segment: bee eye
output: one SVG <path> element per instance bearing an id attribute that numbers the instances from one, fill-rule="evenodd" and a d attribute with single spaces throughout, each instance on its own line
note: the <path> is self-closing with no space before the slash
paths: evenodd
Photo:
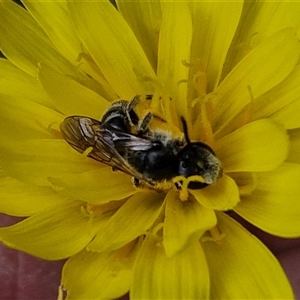
<path id="1" fill-rule="evenodd" d="M 187 164 L 185 162 L 181 162 L 181 166 L 184 170 L 185 169 L 187 168 Z"/>

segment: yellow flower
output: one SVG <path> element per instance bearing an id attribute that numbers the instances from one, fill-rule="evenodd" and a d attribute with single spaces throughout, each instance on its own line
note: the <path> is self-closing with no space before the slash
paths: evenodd
<path id="1" fill-rule="evenodd" d="M 25 0 L 26 10 L 9 1 L 0 1 L 0 46 L 7 59 L 1 59 L 0 104 L 0 164 L 2 169 L 0 210 L 7 214 L 29 217 L 15 225 L 0 229 L 0 240 L 9 246 L 46 259 L 70 258 L 63 269 L 62 284 L 70 299 L 111 299 L 119 297 L 129 291 L 132 299 L 250 299 L 293 298 L 293 293 L 280 265 L 264 245 L 223 211 L 233 210 L 250 222 L 269 233 L 284 237 L 300 237 L 299 142 L 300 138 L 299 59 L 300 49 L 298 38 L 300 4 L 295 2 L 198 2 L 118 1 L 118 11 L 107 1 L 82 2 L 60 1 L 46 2 Z M 223 167 L 223 177 L 206 188 L 187 191 L 188 200 L 184 201 L 175 189 L 166 190 L 162 193 L 133 187 L 130 176 L 121 172 L 112 172 L 111 168 L 74 151 L 61 136 L 59 127 L 65 116 L 78 115 L 99 119 L 112 101 L 119 98 L 130 100 L 133 96 L 153 94 L 151 107 L 161 112 L 170 124 L 180 127 L 179 116 L 186 118 L 191 140 L 204 142 L 212 147 Z"/>

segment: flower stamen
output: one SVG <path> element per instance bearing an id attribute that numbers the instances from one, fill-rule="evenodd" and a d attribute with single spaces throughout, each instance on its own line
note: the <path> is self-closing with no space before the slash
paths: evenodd
<path id="1" fill-rule="evenodd" d="M 43 130 L 47 131 L 55 138 L 57 138 L 61 139 L 62 137 L 61 133 L 59 129 L 59 126 L 57 122 L 52 122 L 46 126 L 42 124 L 42 123 L 38 121 L 40 120 L 36 120 L 36 124 Z"/>
<path id="2" fill-rule="evenodd" d="M 190 137 L 193 138 L 191 139 L 204 141 L 212 147 L 213 147 L 214 141 L 214 136 L 211 124 L 213 123 L 214 115 L 214 109 L 212 101 L 208 101 L 211 100 L 206 98 L 200 101 L 200 110 L 199 115 L 195 122 L 193 127 L 198 129 L 191 132 L 195 134 Z"/>
<path id="3" fill-rule="evenodd" d="M 204 97 L 206 93 L 205 94 L 205 89 L 202 87 L 206 87 L 206 73 L 203 71 L 198 70 L 193 76 L 192 79 L 192 86 L 198 93 L 200 97 Z"/>
<path id="4" fill-rule="evenodd" d="M 225 237 L 225 234 L 220 232 L 217 226 L 214 227 L 209 230 L 209 232 L 210 236 L 206 236 L 202 237 L 201 241 L 204 242 L 210 241 L 211 242 L 215 242 L 219 244 L 220 244 L 221 240 Z"/>
<path id="5" fill-rule="evenodd" d="M 239 189 L 239 192 L 240 196 L 250 196 L 256 188 L 258 183 L 257 177 L 255 173 L 237 173 L 233 174 L 230 174 L 230 175 L 235 181 Z"/>
<path id="6" fill-rule="evenodd" d="M 125 200 L 121 200 L 117 201 L 111 201 L 107 203 L 100 205 L 96 205 L 88 203 L 83 207 L 82 208 L 82 209 L 86 215 L 87 214 L 89 216 L 103 216 L 104 214 L 108 214 L 117 210 L 127 201 Z"/>
<path id="7" fill-rule="evenodd" d="M 163 237 L 162 239 L 163 232 L 162 232 L 164 227 L 164 223 L 162 222 L 159 223 L 152 229 L 151 234 L 154 238 L 156 241 L 156 246 L 159 247 L 163 247 Z"/>
<path id="8" fill-rule="evenodd" d="M 172 180 L 175 185 L 179 187 L 179 197 L 181 201 L 187 201 L 189 196 L 188 187 L 189 183 L 192 182 L 196 182 L 205 183 L 205 179 L 202 176 L 198 175 L 194 175 L 187 178 L 182 175 L 172 178 L 174 179 Z"/>
<path id="9" fill-rule="evenodd" d="M 58 291 L 58 295 L 57 300 L 65 300 L 67 296 L 67 291 L 62 284 L 60 285 L 59 286 Z"/>
<path id="10" fill-rule="evenodd" d="M 161 235 L 161 234 L 158 233 L 163 229 L 164 225 L 164 224 L 165 223 L 161 222 L 159 223 L 152 229 L 152 233 L 156 238 L 160 239 Z"/>
<path id="11" fill-rule="evenodd" d="M 93 147 L 88 147 L 82 154 L 87 157 L 92 151 L 93 149 Z"/>

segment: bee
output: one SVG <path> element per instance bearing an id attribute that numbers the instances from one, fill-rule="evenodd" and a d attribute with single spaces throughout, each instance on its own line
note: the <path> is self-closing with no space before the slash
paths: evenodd
<path id="1" fill-rule="evenodd" d="M 177 189 L 181 188 L 181 179 L 196 175 L 202 176 L 203 181 L 190 181 L 187 188 L 199 189 L 215 182 L 220 177 L 222 172 L 221 164 L 210 147 L 203 143 L 190 141 L 188 137 L 186 121 L 182 118 L 184 134 L 178 134 L 170 130 L 162 129 L 158 126 L 153 128 L 151 126 L 155 121 L 163 127 L 168 128 L 167 122 L 159 116 L 148 110 L 141 119 L 134 109 L 139 104 L 139 96 L 135 96 L 132 101 L 121 100 L 114 102 L 103 115 L 100 121 L 85 116 L 72 116 L 65 118 L 60 127 L 63 137 L 75 150 L 107 165 L 112 166 L 113 170 L 119 170 L 133 176 L 135 186 L 144 185 L 155 188 L 160 182 L 171 182 L 174 177 L 180 178 L 175 185 Z"/>
<path id="2" fill-rule="evenodd" d="M 172 135 L 162 132 L 149 130 L 149 124 L 154 117 L 152 113 L 148 113 L 141 119 L 139 119 L 133 108 L 139 103 L 137 96 L 131 101 L 120 100 L 112 104 L 104 114 L 100 121 L 91 118 L 80 116 L 71 116 L 66 118 L 60 126 L 63 137 L 74 149 L 81 153 L 88 151 L 87 156 L 108 165 L 112 166 L 114 170 L 120 170 L 134 177 L 136 185 L 142 181 L 154 186 L 158 182 L 171 180 L 177 172 L 179 162 L 178 157 L 178 148 L 182 143 L 182 138 L 174 139 Z"/>

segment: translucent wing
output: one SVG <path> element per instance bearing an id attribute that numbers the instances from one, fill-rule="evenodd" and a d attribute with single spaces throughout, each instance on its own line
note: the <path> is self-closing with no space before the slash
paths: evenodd
<path id="1" fill-rule="evenodd" d="M 134 135 L 121 131 L 101 127 L 101 122 L 87 117 L 77 116 L 69 116 L 60 125 L 61 132 L 65 140 L 77 151 L 81 153 L 85 152 L 87 149 L 91 148 L 91 151 L 88 152 L 87 156 L 124 172 L 139 179 L 144 180 L 143 175 L 137 172 L 120 154 L 116 148 L 116 144 L 126 152 L 126 148 L 130 151 L 147 151 L 153 146 L 150 140 L 140 138 Z"/>

